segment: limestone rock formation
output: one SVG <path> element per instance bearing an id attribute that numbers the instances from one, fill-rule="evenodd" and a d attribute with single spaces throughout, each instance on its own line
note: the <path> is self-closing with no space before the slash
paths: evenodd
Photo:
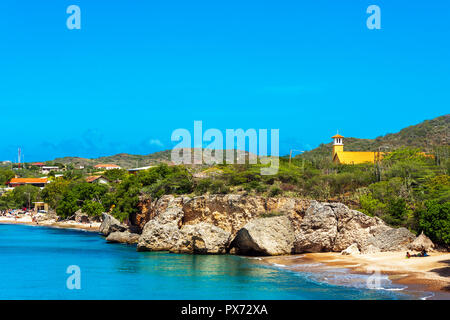
<path id="1" fill-rule="evenodd" d="M 342 255 L 355 255 L 360 254 L 360 252 L 356 243 L 353 244 L 341 252 Z"/>
<path id="2" fill-rule="evenodd" d="M 241 254 L 274 255 L 309 252 L 340 252 L 355 244 L 361 253 L 372 253 L 382 251 L 404 250 L 414 239 L 414 235 L 404 228 L 395 229 L 388 226 L 379 218 L 367 216 L 340 203 L 324 203 L 296 198 L 269 198 L 231 194 L 229 195 L 205 195 L 193 198 L 185 197 L 164 196 L 157 200 L 147 199 L 140 204 L 140 212 L 130 219 L 132 231 L 141 234 L 138 243 L 138 250 L 163 251 L 212 254 L 231 252 Z M 125 229 L 117 230 L 117 223 L 107 216 L 101 228 L 102 232 L 125 231 Z M 275 213 L 274 217 L 264 218 L 269 213 Z"/>
<path id="3" fill-rule="evenodd" d="M 131 215 L 130 218 L 131 225 L 135 226 L 138 230 L 142 231 L 146 223 L 155 217 L 169 208 L 177 207 L 181 208 L 184 202 L 191 199 L 188 197 L 176 197 L 172 195 L 165 195 L 160 198 L 155 200 L 151 198 L 141 197 L 138 206 L 138 213 Z"/>
<path id="4" fill-rule="evenodd" d="M 363 250 L 371 243 L 367 242 L 374 236 L 387 230 L 392 229 L 384 223 L 380 218 L 368 216 L 356 210 L 352 210 L 340 203 L 336 203 L 334 204 L 330 204 L 336 216 L 338 233 L 333 246 L 333 251 L 342 251 L 354 243 L 357 243 L 359 248 Z"/>
<path id="5" fill-rule="evenodd" d="M 373 245 L 369 245 L 367 246 L 363 248 L 362 247 L 361 253 L 364 254 L 370 254 L 377 253 L 381 251 L 380 248 L 376 247 Z"/>
<path id="6" fill-rule="evenodd" d="M 413 242 L 408 245 L 408 249 L 418 251 L 426 250 L 427 251 L 433 251 L 434 247 L 435 247 L 433 243 L 433 242 L 422 232 Z"/>
<path id="7" fill-rule="evenodd" d="M 197 224 L 203 222 L 212 224 L 234 235 L 247 223 L 253 219 L 270 212 L 286 213 L 294 225 L 299 224 L 304 213 L 309 206 L 310 201 L 297 198 L 288 198 L 284 197 L 276 198 L 268 198 L 260 196 L 249 196 L 231 194 L 227 195 L 204 195 L 192 198 L 186 197 L 175 197 L 171 195 L 166 195 L 156 200 L 148 198 L 141 198 L 139 205 L 139 212 L 130 217 L 131 224 L 137 226 L 142 230 L 147 222 L 151 220 L 169 208 L 175 207 L 182 208 L 184 214 L 183 219 L 183 225 Z"/>
<path id="8" fill-rule="evenodd" d="M 75 216 L 74 219 L 76 222 L 83 223 L 89 223 L 90 221 L 89 216 L 85 213 L 84 213 L 80 210 L 79 210 L 75 212 Z"/>
<path id="9" fill-rule="evenodd" d="M 140 236 L 139 234 L 133 233 L 128 232 L 130 231 L 118 232 L 117 231 L 109 234 L 106 238 L 107 242 L 118 243 L 122 243 L 133 244 L 137 243 Z"/>
<path id="10" fill-rule="evenodd" d="M 287 198 L 283 197 L 277 198 L 268 198 L 260 196 L 249 196 L 230 194 L 228 195 L 205 195 L 193 198 L 183 204 L 184 217 L 182 221 L 186 224 L 193 224 L 201 222 L 205 222 L 213 224 L 234 235 L 247 223 L 269 212 L 285 213 L 294 225 L 299 223 L 305 210 L 308 208 L 310 201 L 297 198 Z"/>
<path id="11" fill-rule="evenodd" d="M 231 248 L 235 248 L 237 254 L 250 255 L 276 255 L 291 254 L 293 249 L 294 237 L 294 228 L 289 218 L 283 215 L 284 216 L 279 216 L 263 218 L 258 218 L 246 224 L 237 234 L 230 246 Z"/>
<path id="12" fill-rule="evenodd" d="M 109 214 L 103 213 L 102 218 L 103 216 L 103 220 L 99 228 L 99 232 L 106 236 L 108 236 L 110 233 L 118 231 L 121 232 L 128 230 L 126 226 L 120 223 L 121 222 Z"/>
<path id="13" fill-rule="evenodd" d="M 415 237 L 412 233 L 405 228 L 402 227 L 397 229 L 393 228 L 390 228 L 384 231 L 369 239 L 368 243 L 377 247 L 382 251 L 401 251 L 406 250 L 409 244 L 414 241 Z"/>
<path id="14" fill-rule="evenodd" d="M 338 226 L 336 216 L 332 208 L 329 204 L 325 205 L 319 202 L 313 201 L 307 210 L 298 230 L 295 235 L 294 249 L 296 253 L 311 252 L 333 251 L 334 243 L 338 233 L 337 226 Z"/>
<path id="15" fill-rule="evenodd" d="M 179 240 L 181 240 L 180 233 L 181 220 L 183 216 L 183 211 L 177 207 L 172 207 L 161 213 L 151 220 L 146 223 L 138 242 L 138 251 L 168 251 L 175 247 Z"/>
<path id="16" fill-rule="evenodd" d="M 231 234 L 222 229 L 211 224 L 202 222 L 194 225 L 185 225 L 180 230 L 180 239 L 171 251 L 181 253 L 215 254 L 222 254 L 226 253 L 228 246 L 230 242 Z"/>
<path id="17" fill-rule="evenodd" d="M 361 252 L 392 251 L 403 250 L 408 244 L 414 240 L 414 235 L 405 228 L 401 228 L 395 229 L 388 226 L 379 218 L 370 217 L 358 211 L 349 209 L 347 206 L 339 203 L 321 203 L 313 201 L 304 216 L 299 228 L 296 232 L 295 236 L 294 249 L 295 253 L 310 252 L 333 251 L 338 252 L 344 250 L 355 243 Z"/>

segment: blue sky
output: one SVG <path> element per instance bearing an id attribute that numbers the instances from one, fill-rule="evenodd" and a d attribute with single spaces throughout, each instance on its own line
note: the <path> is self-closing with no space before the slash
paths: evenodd
<path id="1" fill-rule="evenodd" d="M 193 120 L 202 120 L 204 129 L 213 128 L 224 129 L 251 128 L 280 129 L 280 153 L 287 154 L 290 148 L 307 150 L 328 141 L 337 129 L 345 136 L 372 138 L 448 113 L 450 102 L 450 3 L 446 1 L 383 1 L 379 0 L 253 1 L 181 1 L 94 0 L 76 1 L 27 1 L 2 0 L 0 4 L 0 105 L 3 133 L 0 142 L 0 160 L 15 160 L 18 146 L 22 148 L 26 161 L 48 160 L 63 156 L 95 157 L 123 152 L 145 154 L 174 147 L 170 134 L 177 128 L 193 129 Z M 81 7 L 81 30 L 68 30 L 66 9 L 71 3 Z M 366 7 L 376 3 L 381 9 L 381 30 L 368 30 Z"/>

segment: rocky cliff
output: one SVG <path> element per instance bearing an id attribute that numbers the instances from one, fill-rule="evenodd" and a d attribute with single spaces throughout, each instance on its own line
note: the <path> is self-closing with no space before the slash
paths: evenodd
<path id="1" fill-rule="evenodd" d="M 340 203 L 324 203 L 296 198 L 267 198 L 256 196 L 232 195 L 205 195 L 193 198 L 185 197 L 164 196 L 156 200 L 142 199 L 139 214 L 129 218 L 140 237 L 135 234 L 114 234 L 113 241 L 132 243 L 137 242 L 138 250 L 182 252 L 187 253 L 212 254 L 232 253 L 248 255 L 276 255 L 309 252 L 339 252 L 348 249 L 345 253 L 354 252 L 368 253 L 370 252 L 404 250 L 415 240 L 415 236 L 405 228 L 395 229 L 386 225 L 381 219 L 367 216 Z M 112 219 L 106 218 L 106 224 L 112 225 L 114 232 L 121 231 L 116 222 L 112 223 Z M 103 234 L 108 234 L 108 227 L 103 227 Z"/>

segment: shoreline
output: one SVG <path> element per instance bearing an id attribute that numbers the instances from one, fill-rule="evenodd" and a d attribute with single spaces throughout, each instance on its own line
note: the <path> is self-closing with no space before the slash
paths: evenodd
<path id="1" fill-rule="evenodd" d="M 88 224 L 86 223 L 82 223 L 74 221 L 65 221 L 57 222 L 54 220 L 45 220 L 38 223 L 33 222 L 29 216 L 16 219 L 9 217 L 0 217 L 0 224 L 16 224 L 34 226 L 39 226 L 55 228 L 81 230 L 89 232 L 99 232 L 99 228 L 101 223 L 97 222 Z"/>
<path id="2" fill-rule="evenodd" d="M 450 300 L 450 253 L 431 252 L 429 257 L 405 259 L 405 252 L 384 252 L 369 254 L 346 255 L 336 252 L 324 252 L 320 253 L 310 253 L 282 256 L 246 257 L 251 259 L 255 259 L 264 264 L 282 268 L 286 268 L 294 272 L 322 275 L 317 281 L 343 286 L 349 285 L 333 278 L 336 274 L 336 270 L 345 270 L 342 274 L 360 275 L 364 277 L 370 276 L 375 269 L 379 271 L 381 276 L 385 276 L 395 287 L 386 290 L 402 291 L 413 296 L 417 294 L 431 292 L 431 296 L 420 297 L 421 299 L 440 300 Z M 72 221 L 65 221 L 45 220 L 38 223 L 32 222 L 30 215 L 16 219 L 9 217 L 0 217 L 0 224 L 15 224 L 79 230 L 98 233 L 101 222 L 88 224 Z"/>
<path id="3" fill-rule="evenodd" d="M 405 259 L 405 252 L 384 252 L 371 254 L 345 255 L 336 252 L 325 253 L 308 253 L 297 255 L 265 257 L 261 257 L 261 262 L 278 267 L 285 268 L 295 272 L 306 272 L 316 274 L 322 273 L 326 274 L 330 272 L 330 276 L 323 276 L 325 282 L 339 285 L 339 283 L 333 283 L 332 271 L 345 269 L 350 274 L 368 277 L 376 270 L 380 272 L 380 276 L 385 276 L 391 283 L 394 287 L 389 290 L 402 291 L 406 293 L 423 293 L 430 292 L 434 295 L 426 297 L 421 297 L 421 299 L 440 300 L 450 300 L 450 253 L 431 252 L 429 257 L 419 258 L 420 257 Z"/>

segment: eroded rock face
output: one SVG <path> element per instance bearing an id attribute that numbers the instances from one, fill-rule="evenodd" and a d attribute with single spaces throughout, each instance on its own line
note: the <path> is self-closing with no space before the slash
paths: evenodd
<path id="1" fill-rule="evenodd" d="M 182 221 L 182 225 L 191 225 L 203 222 L 212 224 L 234 235 L 248 222 L 268 212 L 274 212 L 285 213 L 291 220 L 294 226 L 299 224 L 304 213 L 309 206 L 311 201 L 297 198 L 269 198 L 258 196 L 249 196 L 231 194 L 227 195 L 205 195 L 192 198 L 186 197 L 175 197 L 171 195 L 166 195 L 156 200 L 148 198 L 141 198 L 139 205 L 139 212 L 130 217 L 131 224 L 143 231 L 145 224 L 159 215 L 169 208 L 174 207 L 182 208 L 184 215 Z"/>
<path id="2" fill-rule="evenodd" d="M 377 253 L 381 251 L 380 248 L 376 247 L 373 245 L 369 245 L 363 248 L 362 249 L 361 253 L 364 254 L 370 254 Z"/>
<path id="3" fill-rule="evenodd" d="M 348 207 L 340 203 L 331 204 L 336 216 L 338 233 L 334 243 L 333 250 L 337 252 L 345 249 L 354 243 L 357 243 L 358 247 L 362 250 L 370 244 L 369 239 L 391 228 L 385 224 L 382 220 L 376 217 L 374 218 L 366 215 L 358 211 L 349 209 Z"/>
<path id="4" fill-rule="evenodd" d="M 333 251 L 334 245 L 338 232 L 338 222 L 335 214 L 332 208 L 329 204 L 325 205 L 321 203 L 314 201 L 306 212 L 299 229 L 295 234 L 294 250 L 299 253 L 308 252 L 312 252 Z"/>
<path id="5" fill-rule="evenodd" d="M 349 209 L 347 206 L 339 203 L 321 203 L 313 201 L 307 211 L 295 235 L 294 250 L 297 253 L 308 252 L 322 252 L 333 251 L 338 252 L 346 249 L 351 245 L 355 244 L 361 252 L 390 251 L 394 251 L 403 250 L 408 244 L 414 240 L 414 235 L 405 228 L 394 229 L 386 225 L 381 219 L 370 217 L 358 211 Z"/>
<path id="6" fill-rule="evenodd" d="M 183 220 L 183 224 L 195 224 L 201 222 L 205 222 L 210 223 L 234 235 L 246 224 L 252 220 L 259 217 L 264 214 L 271 212 L 284 213 L 291 221 L 294 225 L 299 224 L 304 213 L 309 205 L 310 201 L 297 198 L 267 198 L 259 196 L 246 196 L 229 194 L 231 195 L 206 195 L 193 198 L 183 204 L 183 210 L 185 214 Z"/>
<path id="7" fill-rule="evenodd" d="M 126 226 L 120 223 L 121 222 L 109 214 L 103 213 L 102 218 L 103 216 L 103 220 L 102 223 L 99 228 L 99 232 L 106 236 L 108 236 L 110 233 L 118 231 L 118 232 L 122 232 L 127 230 Z"/>
<path id="8" fill-rule="evenodd" d="M 146 221 L 143 227 L 133 231 L 138 233 L 143 230 L 138 242 L 138 250 L 163 251 L 212 254 L 228 252 L 230 249 L 239 254 L 274 255 L 309 252 L 340 252 L 355 244 L 359 251 L 363 253 L 372 252 L 402 250 L 415 238 L 406 228 L 394 229 L 386 225 L 381 219 L 368 216 L 339 203 L 324 203 L 296 198 L 267 198 L 255 196 L 231 195 L 205 195 L 193 198 L 183 197 L 165 196 L 156 201 L 146 202 L 147 210 L 134 217 L 134 221 L 142 224 Z M 269 218 L 261 218 L 269 213 L 282 214 Z"/>
<path id="9" fill-rule="evenodd" d="M 180 230 L 180 239 L 171 251 L 181 253 L 215 254 L 225 254 L 230 242 L 231 234 L 224 230 L 211 224 L 202 222 L 194 225 L 185 225 Z"/>
<path id="10" fill-rule="evenodd" d="M 146 223 L 138 242 L 138 251 L 169 251 L 173 249 L 181 238 L 180 229 L 183 212 L 179 207 L 172 207 L 161 213 L 151 220 Z"/>
<path id="11" fill-rule="evenodd" d="M 179 207 L 181 208 L 184 202 L 191 199 L 188 197 L 175 197 L 172 195 L 165 195 L 160 198 L 155 200 L 150 198 L 141 198 L 138 207 L 138 213 L 130 216 L 130 220 L 131 224 L 141 231 L 144 229 L 146 223 L 170 207 Z"/>
<path id="12" fill-rule="evenodd" d="M 239 230 L 230 247 L 235 249 L 237 254 L 248 255 L 284 255 L 292 253 L 294 242 L 294 228 L 290 219 L 286 216 L 274 216 L 276 217 L 260 218 L 256 219 L 246 224 L 243 228 Z"/>
<path id="13" fill-rule="evenodd" d="M 414 241 L 415 237 L 412 233 L 403 227 L 398 229 L 390 228 L 384 231 L 369 239 L 369 243 L 380 249 L 380 251 L 399 251 L 406 250 L 409 244 Z"/>
<path id="14" fill-rule="evenodd" d="M 134 233 L 130 233 L 129 231 L 126 231 L 122 232 L 113 232 L 108 235 L 106 239 L 108 242 L 117 243 L 122 243 L 133 244 L 137 243 L 140 236 L 141 235 Z"/>

